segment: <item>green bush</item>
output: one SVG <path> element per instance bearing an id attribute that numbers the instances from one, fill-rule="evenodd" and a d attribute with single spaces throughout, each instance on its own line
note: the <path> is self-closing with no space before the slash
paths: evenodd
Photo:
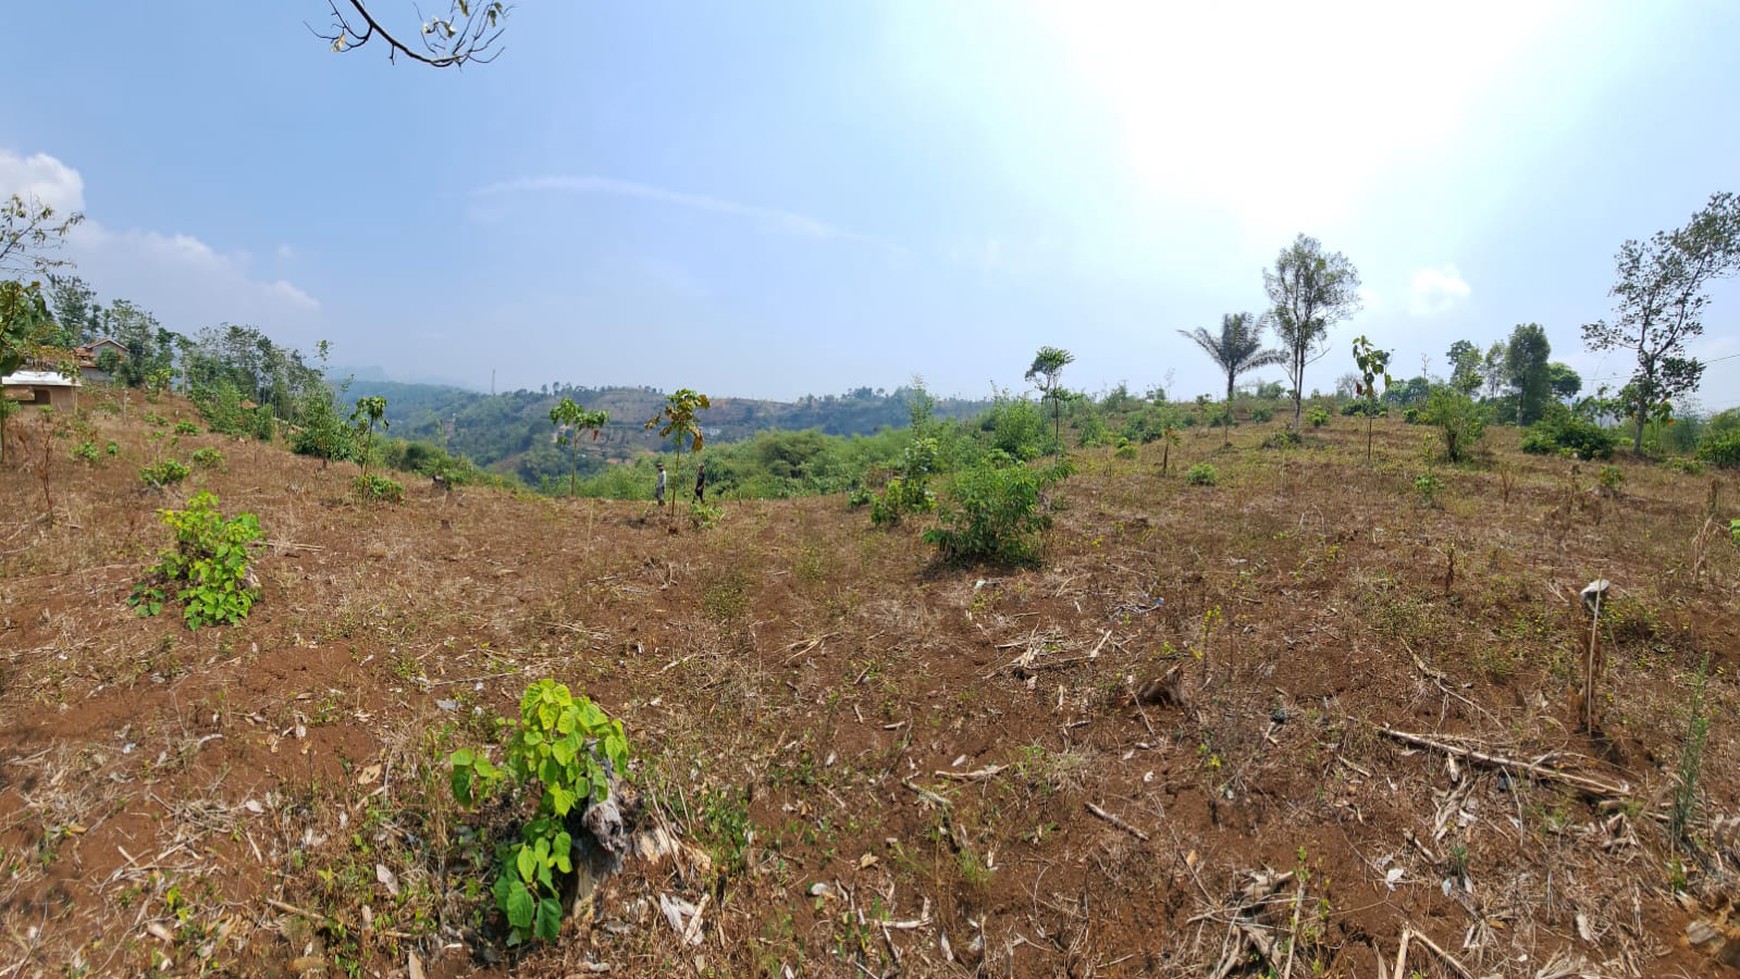
<path id="1" fill-rule="evenodd" d="M 1138 450 L 1137 446 L 1131 443 L 1126 439 L 1120 437 L 1118 445 L 1114 452 L 1115 457 L 1122 459 L 1135 459 L 1138 455 Z"/>
<path id="2" fill-rule="evenodd" d="M 77 461 L 82 461 L 93 464 L 101 458 L 101 453 L 94 441 L 82 441 L 74 446 L 71 451 L 72 458 Z"/>
<path id="3" fill-rule="evenodd" d="M 1697 454 L 1699 459 L 1709 464 L 1722 468 L 1740 468 L 1740 428 L 1709 432 L 1699 443 Z"/>
<path id="4" fill-rule="evenodd" d="M 1330 420 L 1330 416 L 1328 411 L 1322 407 L 1318 406 L 1313 406 L 1306 414 L 1306 419 L 1313 429 L 1320 428 L 1328 424 Z"/>
<path id="5" fill-rule="evenodd" d="M 562 913 L 560 876 L 572 873 L 572 839 L 567 827 L 571 812 L 609 797 L 611 775 L 626 776 L 629 748 L 623 726 L 586 697 L 573 698 L 567 686 L 546 678 L 528 687 L 520 705 L 520 723 L 507 744 L 504 770 L 493 765 L 481 751 L 460 748 L 450 756 L 451 787 L 456 800 L 469 807 L 493 794 L 506 777 L 521 787 L 541 786 L 536 815 L 521 828 L 521 840 L 498 849 L 497 874 L 491 890 L 510 927 L 509 945 L 516 945 L 535 937 L 551 941 L 558 937 Z"/>
<path id="6" fill-rule="evenodd" d="M 1426 472 L 1418 476 L 1414 482 L 1414 488 L 1419 496 L 1422 505 L 1429 508 L 1437 506 L 1437 497 L 1443 488 L 1443 484 L 1432 472 Z"/>
<path id="7" fill-rule="evenodd" d="M 191 457 L 191 461 L 200 468 L 222 470 L 225 466 L 226 461 L 222 452 L 214 447 L 206 447 L 196 450 Z"/>
<path id="8" fill-rule="evenodd" d="M 1526 431 L 1521 443 L 1522 450 L 1534 454 L 1553 454 L 1567 452 L 1584 461 L 1612 459 L 1618 440 L 1613 433 L 1594 422 L 1577 416 L 1561 404 L 1553 403 L 1548 405 L 1542 417 Z"/>
<path id="9" fill-rule="evenodd" d="M 142 467 L 139 473 L 140 478 L 149 488 L 159 489 L 179 483 L 191 473 L 185 464 L 173 459 L 166 459 L 154 464 Z"/>
<path id="10" fill-rule="evenodd" d="M 1447 459 L 1452 462 L 1462 462 L 1469 458 L 1484 435 L 1487 419 L 1487 411 L 1467 396 L 1447 385 L 1437 385 L 1432 388 L 1421 416 L 1426 423 L 1437 428 L 1442 436 Z"/>
<path id="11" fill-rule="evenodd" d="M 1662 466 L 1671 471 L 1682 474 L 1695 476 L 1701 474 L 1704 469 L 1704 464 L 1696 458 L 1673 457 L 1663 461 Z"/>
<path id="12" fill-rule="evenodd" d="M 1186 482 L 1193 485 L 1212 486 L 1218 483 L 1218 470 L 1210 463 L 1198 463 L 1188 470 L 1185 477 Z"/>
<path id="13" fill-rule="evenodd" d="M 882 493 L 871 498 L 871 517 L 873 525 L 882 526 L 897 524 L 905 514 L 929 512 L 935 509 L 935 498 L 928 486 L 928 480 L 935 467 L 938 440 L 927 437 L 919 437 L 912 440 L 903 452 L 900 475 L 890 480 Z"/>
<path id="14" fill-rule="evenodd" d="M 1025 461 L 1037 458 L 1043 453 L 1052 440 L 1050 424 L 1040 406 L 1023 398 L 999 397 L 992 407 L 980 420 L 981 430 L 989 435 L 989 447 L 1003 451 L 1017 459 Z"/>
<path id="15" fill-rule="evenodd" d="M 1736 546 L 1740 546 L 1740 519 L 1732 519 L 1730 522 L 1730 532 L 1732 541 Z"/>
<path id="16" fill-rule="evenodd" d="M 194 494 L 183 511 L 162 510 L 160 519 L 175 532 L 176 547 L 160 552 L 158 564 L 149 570 L 147 579 L 136 587 L 127 603 L 144 616 L 158 615 L 171 596 L 183 603 L 185 621 L 191 630 L 209 624 L 236 624 L 247 616 L 259 593 L 248 573 L 251 546 L 264 537 L 256 517 L 248 512 L 226 519 L 218 509 L 218 498 L 207 491 Z"/>
<path id="17" fill-rule="evenodd" d="M 404 486 L 393 479 L 376 474 L 354 476 L 352 481 L 353 489 L 358 496 L 366 500 L 388 502 L 396 504 L 404 502 Z"/>
<path id="18" fill-rule="evenodd" d="M 1249 412 L 1249 419 L 1254 423 L 1262 423 L 1272 420 L 1274 413 L 1273 407 L 1268 405 L 1258 405 L 1251 408 Z"/>
<path id="19" fill-rule="evenodd" d="M 924 533 L 923 539 L 937 547 L 940 555 L 946 561 L 969 561 L 984 560 L 1017 564 L 1036 563 L 1039 553 L 1038 535 L 1050 527 L 1050 516 L 1040 511 L 1042 490 L 1068 476 L 1072 470 L 1066 461 L 1043 471 L 1020 464 L 1002 467 L 985 463 L 958 473 L 950 490 L 951 505 L 940 514 L 943 526 Z"/>
<path id="20" fill-rule="evenodd" d="M 1302 444 L 1301 436 L 1296 432 L 1290 429 L 1282 429 L 1267 436 L 1261 444 L 1261 448 L 1273 450 L 1297 447 Z"/>
<path id="21" fill-rule="evenodd" d="M 199 428 L 191 422 L 183 420 L 176 422 L 173 428 L 173 434 L 180 436 L 193 436 L 199 434 Z"/>

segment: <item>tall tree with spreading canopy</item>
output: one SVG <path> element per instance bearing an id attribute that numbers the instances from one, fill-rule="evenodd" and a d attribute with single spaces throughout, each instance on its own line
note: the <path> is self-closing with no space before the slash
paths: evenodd
<path id="1" fill-rule="evenodd" d="M 1627 350 L 1635 354 L 1637 366 L 1618 396 L 1619 405 L 1634 424 L 1634 451 L 1641 452 L 1646 421 L 1670 414 L 1673 400 L 1698 388 L 1705 364 L 1686 355 L 1685 344 L 1703 333 L 1702 314 L 1709 301 L 1707 286 L 1713 281 L 1733 275 L 1740 267 L 1740 199 L 1730 192 L 1719 192 L 1681 228 L 1652 235 L 1647 241 L 1627 240 L 1615 257 L 1617 281 L 1610 291 L 1615 300 L 1613 320 L 1600 320 L 1582 327 L 1583 342 L 1590 351 Z"/>
<path id="2" fill-rule="evenodd" d="M 1324 355 L 1329 327 L 1356 314 L 1362 307 L 1359 273 L 1350 261 L 1339 252 L 1325 253 L 1319 240 L 1300 233 L 1292 244 L 1279 252 L 1274 269 L 1264 271 L 1264 281 L 1277 333 L 1287 350 L 1287 373 L 1293 385 L 1294 412 L 1293 429 L 1299 430 L 1302 412 L 1303 374 L 1307 365 Z"/>
<path id="3" fill-rule="evenodd" d="M 1549 364 L 1551 347 L 1543 328 L 1536 323 L 1516 325 L 1505 348 L 1504 363 L 1506 379 L 1517 396 L 1517 422 L 1519 426 L 1531 424 L 1539 419 L 1552 392 Z"/>
<path id="4" fill-rule="evenodd" d="M 1283 364 L 1287 361 L 1287 352 L 1262 349 L 1262 334 L 1266 324 L 1260 319 L 1247 312 L 1224 314 L 1219 332 L 1215 334 L 1202 327 L 1189 331 L 1179 330 L 1180 334 L 1196 343 L 1226 375 L 1226 419 L 1224 444 L 1230 445 L 1230 430 L 1232 422 L 1232 408 L 1236 379 L 1241 374 L 1267 366 Z"/>
<path id="5" fill-rule="evenodd" d="M 387 28 L 364 0 L 329 0 L 331 20 L 325 32 L 309 27 L 313 34 L 330 43 L 332 51 L 340 53 L 361 47 L 377 39 L 386 46 L 390 62 L 401 56 L 435 68 L 460 67 L 468 63 L 489 63 L 500 53 L 497 44 L 503 31 L 503 25 L 512 8 L 501 0 L 452 0 L 446 16 L 420 20 L 420 33 L 415 47 L 403 40 L 399 33 Z"/>
<path id="6" fill-rule="evenodd" d="M 1061 405 L 1064 395 L 1060 380 L 1062 370 L 1075 359 L 1068 350 L 1044 345 L 1037 353 L 1030 367 L 1024 375 L 1025 380 L 1035 385 L 1042 392 L 1042 400 L 1052 400 L 1054 411 L 1054 442 L 1058 453 L 1062 452 L 1061 433 Z"/>
<path id="7" fill-rule="evenodd" d="M 45 334 L 54 327 L 38 282 L 27 284 L 14 280 L 0 281 L 0 375 L 9 374 L 23 366 L 35 354 Z M 14 407 L 10 401 L 0 398 L 0 460 L 4 459 L 4 418 Z"/>
<path id="8" fill-rule="evenodd" d="M 1452 344 L 1447 353 L 1447 358 L 1451 367 L 1450 386 L 1466 396 L 1471 397 L 1477 393 L 1484 383 L 1483 370 L 1483 357 L 1479 348 L 1473 343 L 1467 340 L 1458 340 Z"/>

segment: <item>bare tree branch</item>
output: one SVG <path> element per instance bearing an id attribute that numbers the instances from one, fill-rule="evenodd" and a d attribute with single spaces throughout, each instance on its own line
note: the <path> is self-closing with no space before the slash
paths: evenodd
<path id="1" fill-rule="evenodd" d="M 330 43 L 333 52 L 342 52 L 363 46 L 377 38 L 388 47 L 389 62 L 400 56 L 437 68 L 460 67 L 468 63 L 490 63 L 501 51 L 496 46 L 512 7 L 503 0 L 452 0 L 448 16 L 425 19 L 419 9 L 417 13 L 421 25 L 419 47 L 414 48 L 383 26 L 362 0 L 341 0 L 351 10 L 347 13 L 339 0 L 328 0 L 332 20 L 327 33 L 308 27 L 313 34 Z"/>
<path id="2" fill-rule="evenodd" d="M 54 270 L 71 264 L 70 260 L 54 257 L 50 254 L 60 248 L 67 234 L 83 220 L 83 214 L 77 212 L 57 221 L 55 210 L 32 195 L 28 198 L 15 194 L 0 204 L 0 277 L 31 275 L 46 277 Z"/>

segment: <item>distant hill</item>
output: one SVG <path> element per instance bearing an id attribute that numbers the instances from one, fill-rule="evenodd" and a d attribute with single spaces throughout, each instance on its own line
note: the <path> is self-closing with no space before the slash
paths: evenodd
<path id="1" fill-rule="evenodd" d="M 666 392 L 650 387 L 602 387 L 559 386 L 537 390 L 522 389 L 490 395 L 455 387 L 356 378 L 342 396 L 349 401 L 364 396 L 386 397 L 390 435 L 432 442 L 499 472 L 515 472 L 534 486 L 543 474 L 568 471 L 554 444 L 549 411 L 564 396 L 587 408 L 608 410 L 612 419 L 597 442 L 587 445 L 585 470 L 594 471 L 611 461 L 623 461 L 666 444 L 644 426 L 665 404 Z M 910 388 L 889 392 L 861 388 L 843 395 L 810 396 L 793 402 L 717 397 L 698 419 L 708 440 L 719 443 L 741 440 L 762 431 L 817 429 L 831 435 L 869 434 L 883 428 L 908 425 Z M 934 410 L 939 417 L 967 417 L 984 411 L 991 402 L 937 398 Z"/>

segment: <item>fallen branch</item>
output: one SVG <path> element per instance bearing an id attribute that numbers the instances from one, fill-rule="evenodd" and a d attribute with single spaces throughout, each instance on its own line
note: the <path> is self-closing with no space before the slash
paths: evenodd
<path id="1" fill-rule="evenodd" d="M 1381 724 L 1373 724 L 1378 732 L 1394 740 L 1440 751 L 1488 766 L 1525 771 L 1540 778 L 1569 786 L 1599 798 L 1629 798 L 1632 792 L 1627 783 L 1614 784 L 1554 768 L 1447 743 L 1420 735 L 1393 729 Z"/>
<path id="2" fill-rule="evenodd" d="M 941 770 L 933 772 L 936 776 L 959 781 L 978 781 L 987 779 L 995 776 L 1008 766 L 992 765 L 979 770 L 963 773 Z"/>
<path id="3" fill-rule="evenodd" d="M 1412 936 L 1424 945 L 1455 972 L 1466 979 L 1474 979 L 1473 973 L 1422 933 L 1412 931 Z M 1404 932 L 1404 940 L 1408 933 Z"/>
<path id="4" fill-rule="evenodd" d="M 1119 817 L 1103 809 L 1091 802 L 1086 802 L 1085 806 L 1090 813 L 1118 828 L 1135 836 L 1146 843 L 1150 839 L 1147 833 L 1135 827 Z"/>

